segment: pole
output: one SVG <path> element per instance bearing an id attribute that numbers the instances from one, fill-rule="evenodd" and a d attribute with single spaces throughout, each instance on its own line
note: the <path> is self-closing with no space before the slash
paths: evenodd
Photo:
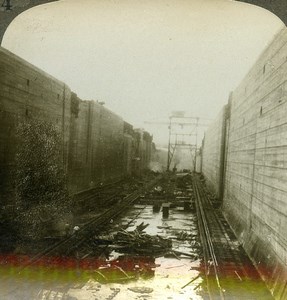
<path id="1" fill-rule="evenodd" d="M 169 171 L 170 163 L 170 151 L 171 143 L 170 145 L 171 133 L 171 121 L 172 117 L 170 115 L 169 128 L 168 126 L 169 130 L 169 134 L 168 149 L 167 164 L 167 172 Z"/>

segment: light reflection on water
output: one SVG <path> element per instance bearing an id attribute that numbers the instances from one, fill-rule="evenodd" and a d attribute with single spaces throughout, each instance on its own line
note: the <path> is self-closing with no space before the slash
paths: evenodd
<path id="1" fill-rule="evenodd" d="M 103 264 L 107 269 L 99 269 L 97 258 L 88 257 L 86 263 L 92 263 L 85 268 L 85 260 L 79 261 L 71 257 L 47 257 L 33 267 L 25 269 L 18 277 L 18 272 L 21 268 L 20 257 L 15 256 L 16 265 L 11 259 L 11 265 L 4 264 L 5 260 L 3 257 L 0 272 L 0 278 L 6 279 L 0 282 L 0 299 L 8 300 L 13 299 L 29 300 L 34 299 L 60 299 L 52 295 L 70 295 L 69 299 L 88 300 L 113 300 L 121 300 L 133 299 L 137 300 L 152 299 L 203 299 L 200 295 L 202 278 L 198 277 L 200 264 L 196 244 L 196 218 L 190 213 L 186 213 L 176 208 L 170 209 L 169 218 L 163 220 L 161 211 L 155 212 L 152 206 L 137 206 L 131 208 L 121 219 L 113 222 L 107 233 L 116 233 L 125 224 L 131 223 L 127 230 L 132 231 L 142 222 L 150 224 L 144 231 L 150 235 L 159 235 L 163 237 L 173 237 L 173 250 L 193 255 L 195 257 L 179 256 L 164 257 L 159 255 L 155 257 L 141 256 L 121 253 L 114 251 L 109 255 L 109 262 L 103 257 Z M 112 263 L 123 268 L 124 272 L 120 271 L 115 275 L 115 269 L 109 268 Z M 105 280 L 100 280 L 97 276 L 97 270 L 107 275 Z M 177 240 L 178 235 L 183 232 L 188 235 L 188 239 Z M 124 271 L 128 274 L 129 281 L 125 280 Z M 197 279 L 185 287 L 193 278 Z M 133 268 L 137 264 L 142 265 L 138 268 Z M 50 296 L 45 298 L 45 293 Z"/>
<path id="2" fill-rule="evenodd" d="M 155 264 L 160 266 L 154 267 L 154 275 L 146 279 L 140 277 L 136 280 L 124 283 L 112 283 L 100 284 L 94 281 L 90 281 L 81 289 L 70 289 L 69 294 L 80 299 L 113 299 L 117 300 L 136 299 L 204 299 L 199 295 L 200 289 L 201 277 L 185 287 L 184 286 L 199 274 L 198 269 L 200 266 L 200 261 L 187 257 L 155 257 Z M 142 222 L 150 224 L 144 231 L 150 235 L 160 235 L 164 237 L 173 237 L 173 250 L 197 255 L 197 248 L 193 247 L 194 241 L 196 234 L 196 220 L 192 214 L 183 212 L 178 208 L 170 209 L 169 218 L 165 219 L 162 218 L 162 212 L 153 212 L 152 206 L 146 206 L 136 205 L 123 217 L 119 221 L 115 222 L 114 226 L 109 233 L 115 233 L 118 228 L 133 221 L 130 225 L 127 230 L 132 231 Z M 179 241 L 175 237 L 184 230 L 190 237 L 194 237 L 193 239 Z M 120 253 L 112 252 L 110 259 L 114 259 L 120 256 Z M 142 289 L 142 293 L 129 290 L 137 287 Z"/>

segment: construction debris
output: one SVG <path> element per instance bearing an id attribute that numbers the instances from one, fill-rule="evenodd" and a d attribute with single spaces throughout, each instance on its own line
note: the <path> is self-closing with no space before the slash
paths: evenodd
<path id="1" fill-rule="evenodd" d="M 128 281 L 134 279 L 135 279 L 135 275 L 131 276 L 120 267 L 115 265 L 111 266 L 102 267 L 94 271 L 93 277 L 96 281 L 103 282 L 121 282 Z"/>
<path id="2" fill-rule="evenodd" d="M 128 288 L 128 290 L 132 291 L 132 292 L 144 294 L 147 293 L 152 293 L 153 291 L 153 289 L 148 287 L 131 287 L 133 288 Z"/>
<path id="3" fill-rule="evenodd" d="M 188 282 L 188 283 L 181 287 L 181 289 L 185 288 L 187 286 L 199 278 L 200 278 L 200 275 L 197 276 Z"/>
<path id="4" fill-rule="evenodd" d="M 161 254 L 169 251 L 172 247 L 172 241 L 168 239 L 158 236 L 152 236 L 142 232 L 139 232 L 136 228 L 134 231 L 130 231 L 122 230 L 117 233 L 115 237 L 115 240 L 118 245 L 122 246 L 122 251 L 127 253 L 131 253 L 155 255 L 161 253 Z"/>
<path id="5" fill-rule="evenodd" d="M 95 240 L 98 244 L 102 244 L 109 245 L 109 249 L 115 249 L 122 253 L 128 253 L 144 255 L 155 255 L 164 254 L 170 251 L 172 247 L 172 242 L 169 238 L 164 238 L 158 235 L 154 236 L 149 235 L 144 232 L 144 230 L 149 224 L 142 223 L 137 226 L 135 230 L 129 231 L 122 229 L 115 234 L 114 236 L 96 237 Z"/>
<path id="6" fill-rule="evenodd" d="M 175 234 L 177 237 L 177 239 L 182 241 L 184 240 L 188 240 L 192 239 L 193 235 L 188 233 L 185 231 L 180 231 L 179 233 L 175 233 Z"/>

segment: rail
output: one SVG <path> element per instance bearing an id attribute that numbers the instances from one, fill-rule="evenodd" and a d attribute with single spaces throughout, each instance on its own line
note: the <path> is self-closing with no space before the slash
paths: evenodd
<path id="1" fill-rule="evenodd" d="M 197 211 L 198 223 L 199 232 L 202 244 L 205 270 L 205 275 L 209 297 L 211 299 L 273 299 L 273 298 L 250 259 L 236 238 L 234 233 L 226 221 L 220 209 L 215 209 L 211 202 L 205 187 L 200 180 L 198 175 L 194 174 L 192 182 L 194 191 L 196 211 Z"/>
<path id="2" fill-rule="evenodd" d="M 144 191 L 151 188 L 160 180 L 161 176 L 159 176 L 154 179 L 146 184 L 142 187 L 123 198 L 119 203 L 108 209 L 100 215 L 93 218 L 75 233 L 71 235 L 56 243 L 50 247 L 39 253 L 33 257 L 19 270 L 17 274 L 20 275 L 26 268 L 31 266 L 40 260 L 47 255 L 51 255 L 64 246 L 67 250 L 72 246 L 74 249 L 78 247 L 86 241 L 91 235 L 91 227 L 97 226 L 98 230 L 104 225 L 112 218 L 114 218 L 121 214 L 124 210 L 136 200 L 137 200 Z M 15 287 L 8 292 L 3 296 L 7 296 L 12 293 L 19 289 Z"/>
<path id="3" fill-rule="evenodd" d="M 218 261 L 214 249 L 212 240 L 206 218 L 206 215 L 202 203 L 201 199 L 203 195 L 197 182 L 198 179 L 194 176 L 193 179 L 193 187 L 195 194 L 195 201 L 196 211 L 198 218 L 198 225 L 203 251 L 206 280 L 207 282 L 207 287 L 210 299 L 214 299 L 213 298 L 214 291 L 211 291 L 209 278 L 210 276 L 210 267 L 214 268 L 213 269 L 220 298 L 221 299 L 225 299 L 222 288 L 220 282 L 219 276 Z"/>

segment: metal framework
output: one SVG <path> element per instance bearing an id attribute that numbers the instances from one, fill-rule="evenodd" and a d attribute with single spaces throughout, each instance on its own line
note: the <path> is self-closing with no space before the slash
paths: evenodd
<path id="1" fill-rule="evenodd" d="M 196 152 L 198 149 L 198 127 L 205 127 L 209 124 L 199 122 L 202 118 L 190 116 L 185 116 L 183 111 L 176 111 L 178 112 L 173 112 L 169 118 L 169 122 L 149 121 L 145 121 L 146 124 L 167 125 L 169 130 L 168 144 L 167 165 L 166 169 L 169 171 L 175 152 L 177 148 L 186 149 L 190 149 L 191 159 L 194 160 Z M 182 128 L 189 127 L 187 131 L 183 133 L 176 130 L 179 128 L 184 129 Z M 191 137 L 194 137 L 194 143 L 191 142 Z M 211 120 L 205 118 L 203 120 Z M 185 140 L 189 137 L 189 141 Z"/>
<path id="2" fill-rule="evenodd" d="M 192 159 L 194 159 L 197 148 L 198 127 L 203 124 L 199 123 L 199 117 L 186 117 L 183 115 L 175 115 L 177 114 L 169 116 L 169 137 L 168 146 L 167 167 L 167 171 L 169 171 L 175 152 L 177 148 L 185 149 L 189 149 L 191 154 Z M 178 127 L 184 128 L 185 127 L 192 127 L 188 131 L 188 133 L 182 133 L 178 132 Z M 193 144 L 190 140 L 191 137 L 195 137 L 195 141 Z M 185 139 L 189 139 L 188 141 Z"/>

